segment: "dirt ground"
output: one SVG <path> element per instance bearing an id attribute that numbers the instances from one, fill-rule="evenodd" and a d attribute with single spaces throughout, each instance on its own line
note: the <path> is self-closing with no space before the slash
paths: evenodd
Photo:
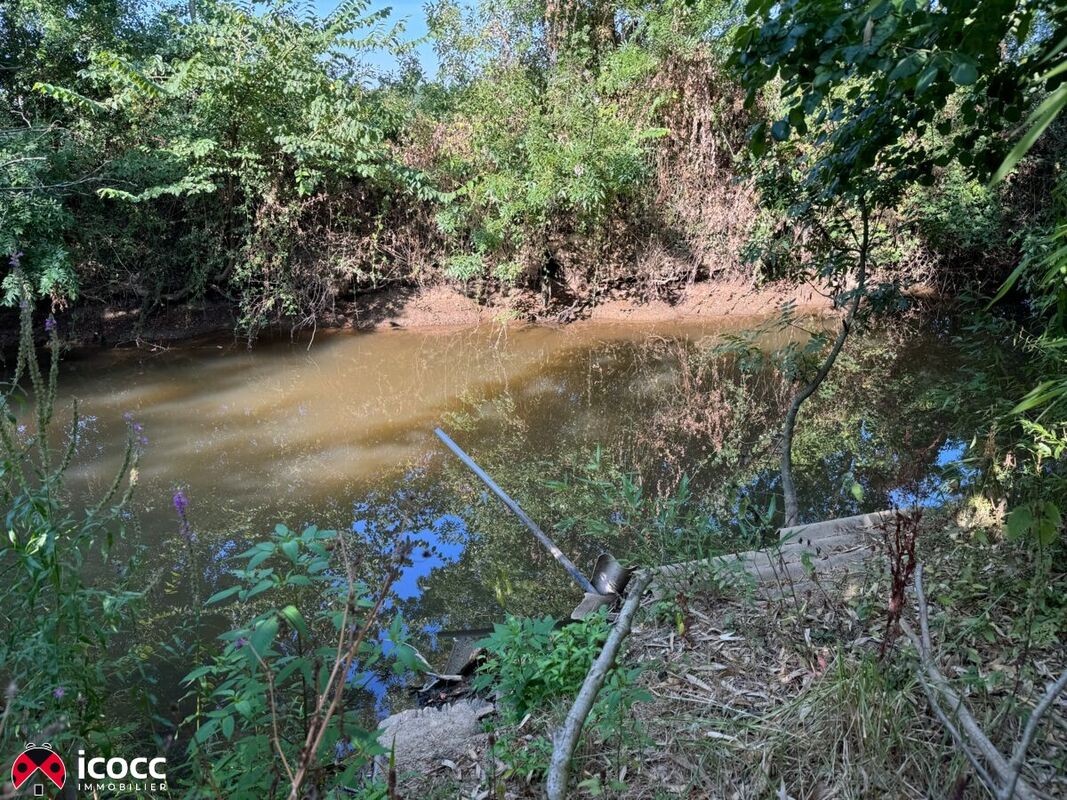
<path id="1" fill-rule="evenodd" d="M 923 799 L 933 797 L 975 800 L 989 796 L 932 712 L 917 677 L 915 655 L 902 635 L 893 637 L 882 655 L 888 583 L 885 557 L 876 551 L 860 568 L 826 572 L 793 591 L 701 589 L 646 603 L 627 644 L 624 665 L 641 668 L 638 684 L 647 696 L 627 709 L 631 722 L 604 740 L 588 726 L 572 772 L 575 798 L 634 800 L 701 798 L 809 800 Z M 1065 639 L 1042 625 L 1063 629 L 1061 614 L 1033 621 L 1022 645 L 1018 626 L 1033 568 L 1024 551 L 941 514 L 924 524 L 920 557 L 927 569 L 935 658 L 997 747 L 1010 755 L 1032 705 L 1067 665 Z M 477 746 L 458 759 L 426 764 L 417 776 L 401 776 L 400 798 L 534 798 L 543 796 L 540 775 L 526 770 L 547 758 L 550 735 L 569 705 L 563 702 L 558 709 L 528 718 L 514 730 L 498 729 L 495 735 L 510 742 L 508 764 Z M 1067 797 L 1067 697 L 1061 696 L 1029 749 L 1025 778 L 1048 797 Z M 1053 567 L 1047 578 L 1051 587 L 1067 587 L 1062 565 Z"/>
<path id="2" fill-rule="evenodd" d="M 794 302 L 800 311 L 828 310 L 832 304 L 811 286 L 794 287 L 778 285 L 758 287 L 748 281 L 732 278 L 693 284 L 683 289 L 673 302 L 662 300 L 641 301 L 621 296 L 608 296 L 577 311 L 570 307 L 541 307 L 540 300 L 518 291 L 495 296 L 482 303 L 451 285 L 440 285 L 411 290 L 393 290 L 369 297 L 345 310 L 338 320 L 341 326 L 363 329 L 419 329 L 441 327 L 466 327 L 484 323 L 516 321 L 533 322 L 568 322 L 584 319 L 607 322 L 641 322 L 652 323 L 771 313 L 787 302 Z"/>
<path id="3" fill-rule="evenodd" d="M 443 284 L 420 287 L 393 287 L 340 304 L 318 322 L 318 328 L 369 331 L 473 327 L 481 324 L 528 323 L 567 324 L 575 321 L 657 323 L 773 313 L 786 302 L 793 302 L 800 313 L 831 310 L 831 302 L 812 286 L 756 285 L 745 279 L 726 277 L 685 286 L 671 301 L 660 299 L 644 301 L 620 294 L 607 296 L 580 305 L 544 304 L 541 297 L 527 291 L 509 290 L 478 299 L 459 285 Z M 161 310 L 144 320 L 136 310 L 86 305 L 65 313 L 57 313 L 61 337 L 72 345 L 91 347 L 154 347 L 184 341 L 235 335 L 240 325 L 233 305 L 219 301 L 188 304 Z M 10 346 L 16 340 L 18 323 L 15 313 L 0 312 L 0 346 Z M 279 324 L 264 333 L 291 333 L 289 326 Z M 312 330 L 305 325 L 301 335 L 308 336 Z"/>

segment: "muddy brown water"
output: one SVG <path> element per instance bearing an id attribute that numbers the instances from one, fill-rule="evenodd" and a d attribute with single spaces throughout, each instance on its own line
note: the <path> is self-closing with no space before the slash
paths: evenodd
<path id="1" fill-rule="evenodd" d="M 102 491 L 118 466 L 129 420 L 135 423 L 142 453 L 130 537 L 145 550 L 147 566 L 165 573 L 151 596 L 157 626 L 167 624 L 166 608 L 188 602 L 190 577 L 171 497 L 179 489 L 186 494 L 202 554 L 201 597 L 226 584 L 230 557 L 283 522 L 295 529 L 309 524 L 352 531 L 367 550 L 388 549 L 403 534 L 426 541 L 396 587 L 394 605 L 430 659 L 443 664 L 450 630 L 491 625 L 507 612 L 565 614 L 581 596 L 558 567 L 455 461 L 432 434 L 440 425 L 532 513 L 545 513 L 537 488 L 563 460 L 588 458 L 599 445 L 624 447 L 652 413 L 655 390 L 674 379 L 678 364 L 650 343 L 673 342 L 688 346 L 757 324 L 757 319 L 731 318 L 728 323 L 655 326 L 580 324 L 562 328 L 485 326 L 474 329 L 319 334 L 309 349 L 307 341 L 262 341 L 250 350 L 243 341 L 208 339 L 154 352 L 127 350 L 100 351 L 70 356 L 62 370 L 60 406 L 76 396 L 82 415 L 82 441 L 67 481 L 75 498 Z M 538 520 L 586 570 L 603 544 L 578 533 L 554 533 L 552 518 Z M 843 489 L 842 511 L 868 510 L 886 499 L 851 500 Z M 390 680 L 368 681 L 383 709 Z M 212 636 L 230 620 L 217 618 Z M 626 542 L 611 542 L 612 548 L 626 550 Z"/>

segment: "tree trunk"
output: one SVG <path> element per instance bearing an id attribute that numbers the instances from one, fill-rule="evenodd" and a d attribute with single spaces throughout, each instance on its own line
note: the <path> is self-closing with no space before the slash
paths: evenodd
<path id="1" fill-rule="evenodd" d="M 795 484 L 793 478 L 792 447 L 797 418 L 802 405 L 819 387 L 828 375 L 848 336 L 861 301 L 865 286 L 868 256 L 870 246 L 869 211 L 864 201 L 861 205 L 862 232 L 857 267 L 857 284 L 840 328 L 829 353 L 812 380 L 795 395 L 788 410 L 783 424 L 782 439 L 781 474 L 784 503 L 784 527 L 799 525 L 799 515 Z"/>

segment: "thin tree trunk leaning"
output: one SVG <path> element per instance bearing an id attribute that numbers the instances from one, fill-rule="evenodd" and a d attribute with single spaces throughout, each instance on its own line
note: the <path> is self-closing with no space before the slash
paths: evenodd
<path id="1" fill-rule="evenodd" d="M 857 283 L 839 332 L 828 355 L 812 380 L 795 395 L 786 414 L 783 425 L 782 440 L 781 473 L 784 502 L 785 527 L 799 524 L 799 514 L 792 466 L 792 446 L 797 419 L 801 406 L 820 386 L 831 370 L 849 334 L 862 298 L 865 285 L 870 242 L 869 213 L 867 205 L 864 201 L 861 205 L 862 235 L 859 249 L 857 271 Z"/>
<path id="2" fill-rule="evenodd" d="M 650 570 L 639 574 L 632 583 L 627 599 L 601 651 L 589 671 L 563 725 L 554 735 L 554 746 L 547 777 L 547 795 L 550 800 L 566 800 L 571 760 L 586 720 L 613 664 L 623 641 L 630 631 L 634 616 L 640 604 L 641 598 L 654 576 Z"/>
<path id="3" fill-rule="evenodd" d="M 1030 715 L 1023 733 L 1016 746 L 1010 763 L 990 741 L 960 697 L 952 688 L 933 658 L 929 624 L 929 614 L 922 581 L 923 567 L 919 563 L 915 573 L 915 590 L 918 601 L 921 637 L 916 635 L 908 623 L 902 619 L 899 625 L 920 656 L 920 682 L 933 710 L 959 749 L 971 764 L 978 776 L 997 800 L 1010 800 L 1014 797 L 1031 800 L 1041 797 L 1021 776 L 1027 751 L 1044 717 L 1060 694 L 1067 688 L 1067 670 L 1049 687 Z M 950 714 L 955 716 L 956 722 L 952 721 Z"/>

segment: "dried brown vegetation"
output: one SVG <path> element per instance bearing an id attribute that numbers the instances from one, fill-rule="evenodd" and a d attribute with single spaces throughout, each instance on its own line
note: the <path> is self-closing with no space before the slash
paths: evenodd
<path id="1" fill-rule="evenodd" d="M 860 572 L 829 571 L 789 593 L 769 585 L 746 600 L 728 590 L 694 591 L 684 597 L 684 629 L 671 598 L 647 606 L 627 645 L 625 664 L 644 666 L 640 682 L 652 699 L 629 708 L 639 730 L 617 743 L 587 731 L 573 767 L 575 797 L 652 798 L 923 798 L 946 795 L 977 800 L 988 796 L 980 783 L 970 780 L 971 766 L 938 721 L 925 698 L 913 650 L 896 646 L 879 660 L 880 645 L 889 633 L 886 614 L 897 586 L 884 555 L 877 555 Z M 934 581 L 929 591 L 940 600 L 934 623 L 941 646 L 937 658 L 997 747 L 1008 753 L 1021 737 L 1032 709 L 1067 664 L 1067 651 L 1059 638 L 1031 630 L 1028 662 L 1010 663 L 1005 654 L 1022 645 L 1020 631 L 1013 627 L 1025 587 L 1004 593 L 991 606 L 986 584 L 1010 587 L 1025 566 L 1025 554 L 1000 541 L 982 545 L 986 531 L 957 525 L 949 514 L 937 513 L 923 519 L 918 551 Z M 472 796 L 521 798 L 541 796 L 537 773 L 515 773 L 506 762 L 472 752 L 470 761 L 442 773 L 441 798 L 461 787 Z M 1029 748 L 1022 779 L 1051 797 L 1067 792 L 1061 761 L 1067 749 L 1067 697 L 1053 701 Z M 555 728 L 565 711 L 563 707 L 528 718 L 517 730 L 495 733 L 533 765 L 545 731 Z M 1061 592 L 1066 576 L 1060 570 L 1050 577 Z M 913 619 L 917 612 L 909 600 L 901 615 Z M 967 549 L 954 544 L 967 538 Z"/>

